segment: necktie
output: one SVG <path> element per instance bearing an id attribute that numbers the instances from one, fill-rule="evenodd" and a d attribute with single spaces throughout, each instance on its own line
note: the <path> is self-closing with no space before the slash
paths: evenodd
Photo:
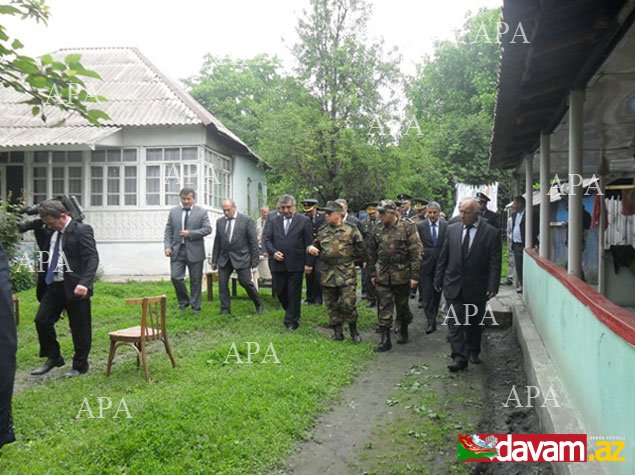
<path id="1" fill-rule="evenodd" d="M 287 235 L 291 219 L 292 218 L 285 218 L 284 227 L 284 232 L 285 236 Z"/>
<path id="2" fill-rule="evenodd" d="M 467 256 L 469 251 L 470 245 L 469 247 L 470 241 L 470 229 L 474 227 L 470 223 L 469 225 L 465 225 L 465 235 L 462 244 L 462 256 L 464 260 Z"/>
<path id="3" fill-rule="evenodd" d="M 227 240 L 230 241 L 231 237 L 231 230 L 233 218 L 228 218 L 227 221 L 225 232 Z"/>
<path id="4" fill-rule="evenodd" d="M 61 233 L 57 232 L 56 240 L 51 261 L 50 260 L 45 279 L 46 284 L 49 285 L 53 283 L 54 279 L 54 274 L 57 268 L 58 264 L 60 251 Z"/>
<path id="5" fill-rule="evenodd" d="M 183 224 L 183 229 L 186 230 L 187 228 L 188 220 L 189 216 L 190 208 L 183 208 L 183 209 L 185 212 L 185 216 Z"/>
<path id="6" fill-rule="evenodd" d="M 436 248 L 437 242 L 437 234 L 436 223 L 432 223 L 431 228 L 432 226 L 432 238 L 433 246 L 435 246 Z"/>

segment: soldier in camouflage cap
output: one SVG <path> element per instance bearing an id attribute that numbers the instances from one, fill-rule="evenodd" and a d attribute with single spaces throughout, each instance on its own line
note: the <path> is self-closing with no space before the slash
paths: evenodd
<path id="1" fill-rule="evenodd" d="M 340 204 L 334 201 L 329 201 L 326 207 L 320 209 L 326 212 L 327 226 L 322 227 L 311 245 L 306 249 L 311 256 L 322 256 L 323 264 L 321 276 L 321 282 L 323 297 L 334 332 L 333 340 L 344 340 L 342 324 L 348 321 L 351 337 L 355 343 L 362 341 L 356 326 L 357 319 L 356 298 L 356 283 L 357 277 L 356 266 L 363 262 L 365 255 L 365 247 L 363 238 L 357 226 L 343 222 L 344 209 Z"/>
<path id="2" fill-rule="evenodd" d="M 396 309 L 396 317 L 399 327 L 399 336 L 396 343 L 408 343 L 408 327 L 413 317 L 409 307 L 409 290 L 418 285 L 420 260 L 423 254 L 423 247 L 415 225 L 408 221 L 399 219 L 397 213 L 397 208 L 394 202 L 390 200 L 383 200 L 378 208 L 381 222 L 377 227 L 377 232 L 372 234 L 372 238 L 369 242 L 368 250 L 371 279 L 376 288 L 378 303 L 378 315 L 381 334 L 381 340 L 375 350 L 380 352 L 390 350 L 392 346 L 390 339 L 390 331 L 393 320 L 393 305 Z"/>

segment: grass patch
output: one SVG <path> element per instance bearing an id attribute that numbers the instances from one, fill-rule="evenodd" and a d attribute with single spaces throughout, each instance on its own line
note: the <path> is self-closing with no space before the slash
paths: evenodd
<path id="1" fill-rule="evenodd" d="M 259 316 L 241 288 L 238 298 L 232 300 L 232 316 L 219 316 L 219 300 L 203 303 L 201 315 L 178 311 L 171 282 L 117 284 L 97 282 L 93 300 L 93 347 L 90 355 L 91 369 L 87 375 L 71 380 L 60 379 L 32 386 L 26 373 L 41 363 L 34 326 L 29 320 L 38 307 L 32 290 L 20 294 L 23 320 L 19 328 L 18 380 L 27 382 L 14 399 L 14 419 L 18 441 L 0 450 L 0 474 L 214 473 L 219 474 L 264 473 L 281 463 L 299 441 L 305 439 L 316 417 L 373 357 L 371 341 L 356 346 L 350 341 L 333 343 L 319 326 L 328 323 L 324 307 L 303 306 L 300 331 L 289 333 L 283 327 L 283 313 L 266 288 L 261 291 L 267 311 Z M 104 373 L 108 350 L 108 332 L 136 324 L 135 308 L 124 304 L 124 298 L 168 294 L 168 330 L 177 364 L 173 370 L 161 344 L 151 343 L 149 358 L 152 381 L 147 384 L 131 349 L 119 348 L 110 379 Z M 248 341 L 257 342 L 262 350 L 252 358 L 253 364 L 238 364 L 235 357 L 225 363 L 233 342 L 245 358 Z M 70 368 L 72 345 L 66 320 L 57 324 L 58 335 L 67 364 L 61 371 Z M 375 321 L 374 313 L 360 306 L 360 328 L 369 328 Z M 281 364 L 260 363 L 271 343 Z M 111 399 L 113 406 L 99 418 L 98 397 Z M 86 411 L 76 418 L 86 398 L 96 418 L 88 418 Z M 113 418 L 123 398 L 132 418 L 128 419 L 121 411 Z"/>

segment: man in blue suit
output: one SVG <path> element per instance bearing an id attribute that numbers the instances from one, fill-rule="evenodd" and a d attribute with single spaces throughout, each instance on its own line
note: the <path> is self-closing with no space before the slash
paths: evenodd
<path id="1" fill-rule="evenodd" d="M 312 267 L 313 259 L 306 251 L 313 239 L 311 220 L 304 215 L 296 213 L 296 202 L 293 196 L 286 194 L 279 197 L 277 202 L 278 216 L 272 218 L 264 237 L 266 250 L 270 258 L 270 268 L 273 278 L 273 287 L 278 299 L 285 311 L 285 327 L 290 331 L 296 330 L 299 326 L 301 306 L 302 280 L 306 265 Z"/>

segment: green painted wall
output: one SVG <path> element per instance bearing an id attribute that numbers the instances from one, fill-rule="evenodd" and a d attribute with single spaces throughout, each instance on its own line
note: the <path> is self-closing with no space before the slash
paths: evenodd
<path id="1" fill-rule="evenodd" d="M 635 347 L 625 341 L 598 320 L 591 310 L 578 301 L 560 281 L 541 268 L 530 256 L 524 255 L 524 300 L 551 359 L 556 367 L 572 401 L 576 406 L 588 435 L 620 436 L 626 439 L 626 462 L 601 463 L 606 473 L 624 475 L 635 473 Z M 549 388 L 540 388 L 545 392 Z"/>

